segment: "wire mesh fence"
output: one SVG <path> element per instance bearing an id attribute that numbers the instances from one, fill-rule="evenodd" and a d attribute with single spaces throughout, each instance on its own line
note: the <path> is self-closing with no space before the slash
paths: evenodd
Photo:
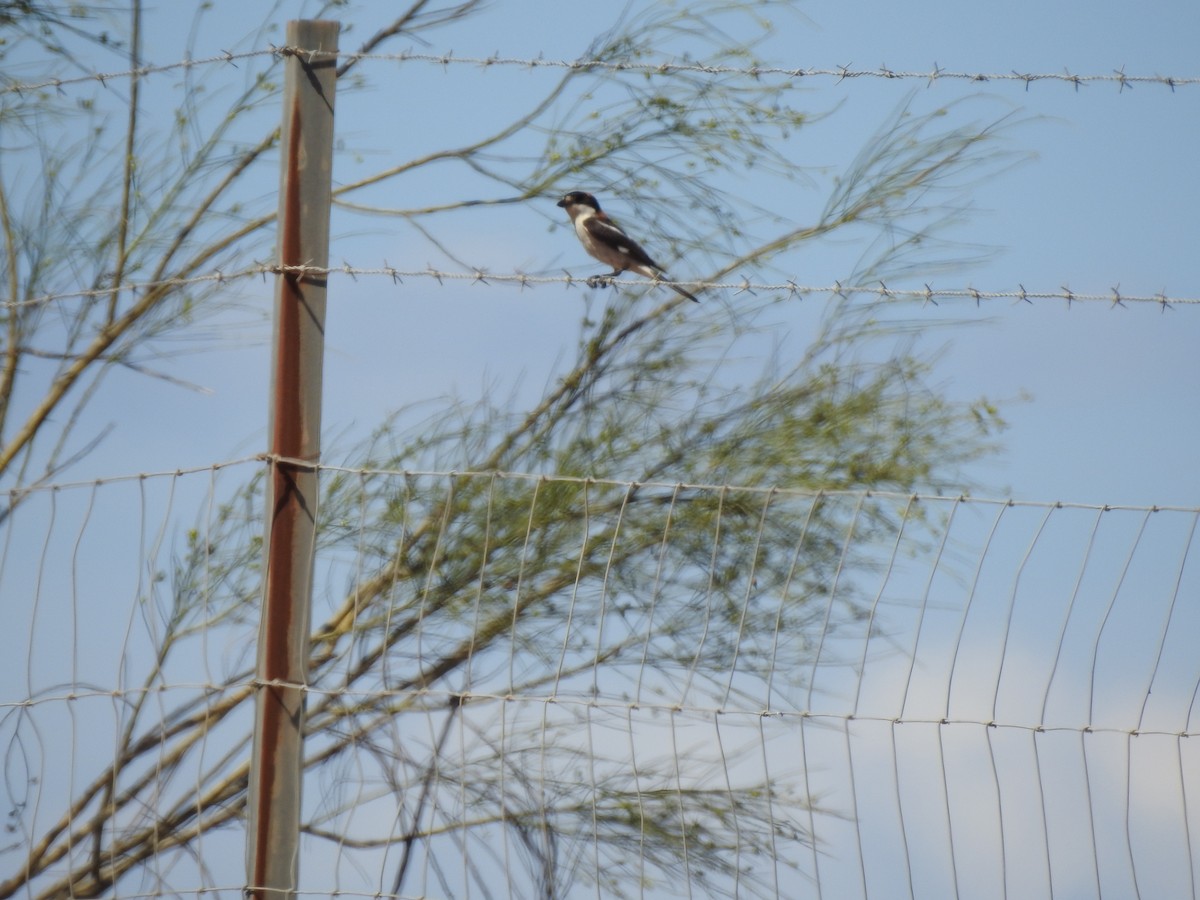
<path id="1" fill-rule="evenodd" d="M 299 896 L 423 897 L 823 897 L 1196 896 L 1197 658 L 1196 508 L 1128 507 L 725 484 L 644 483 L 500 472 L 405 471 L 324 467 L 309 674 Z M 32 484 L 0 496 L 0 672 L 0 727 L 6 839 L 0 843 L 0 897 L 241 896 L 246 889 L 247 797 L 256 695 L 255 654 L 262 584 L 262 484 L 271 460 L 255 457 L 187 471 L 136 474 L 81 484 Z M 172 289 L 212 289 L 274 273 L 572 289 L 589 282 L 554 269 L 492 272 L 457 260 L 453 271 L 419 263 L 281 267 L 246 252 L 195 255 L 167 266 L 179 243 L 157 264 L 102 266 L 12 288 L 0 304 L 13 323 L 84 309 L 71 334 L 109 336 L 117 311 Z M 1091 85 L 1137 99 L 1187 93 L 1200 78 L 1115 71 L 1079 73 L 712 64 L 683 58 L 618 58 L 370 52 L 338 54 L 341 73 L 352 67 L 541 70 L 547 74 L 622 73 L 648 81 L 738 78 L 750 83 L 997 83 L 1028 91 L 1046 81 L 1076 93 Z M 1149 290 L 1026 288 L 1012 279 L 991 288 L 850 284 L 725 273 L 717 280 L 680 283 L 724 301 L 742 292 L 897 301 L 1183 307 L 1200 298 Z M 0 78 L 5 103 L 67 98 L 82 109 L 165 72 L 181 78 L 244 66 L 246 103 L 294 47 L 264 47 L 101 72 L 81 64 L 69 77 Z M 182 140 L 186 165 L 236 173 L 274 146 L 270 130 L 200 165 Z M 154 188 L 126 153 L 126 194 L 168 197 L 197 216 L 231 184 L 194 197 Z M 31 358 L 92 359 L 135 368 L 125 347 L 49 352 L 26 340 Z M 241 237 L 270 231 L 273 212 L 221 207 Z M 406 164 L 339 185 L 338 197 L 405 170 Z M 205 133 L 182 114 L 176 122 L 185 138 Z M 188 212 L 174 232 L 183 243 L 195 224 Z"/>
<path id="2" fill-rule="evenodd" d="M 1197 654 L 1196 509 L 1089 506 L 863 492 L 803 492 L 728 485 L 647 484 L 535 475 L 324 469 L 308 701 L 301 895 L 390 897 L 753 896 L 895 897 L 1182 896 L 1195 894 Z M 0 854 L 0 896 L 236 896 L 241 887 L 260 561 L 262 461 L 242 460 L 209 469 L 31 490 L 19 496 L 4 525 L 0 592 L 6 599 L 0 720 L 8 837 Z"/>

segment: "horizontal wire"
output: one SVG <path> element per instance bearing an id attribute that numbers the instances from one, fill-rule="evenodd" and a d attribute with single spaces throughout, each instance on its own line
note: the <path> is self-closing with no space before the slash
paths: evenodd
<path id="1" fill-rule="evenodd" d="M 1158 84 L 1172 88 L 1200 84 L 1200 76 L 1129 75 L 1121 68 L 1106 74 L 1074 74 L 1065 69 L 1061 72 L 971 72 L 943 69 L 935 63 L 930 70 L 893 70 L 884 65 L 873 69 L 839 65 L 830 68 L 763 65 L 737 66 L 707 64 L 689 61 L 631 62 L 584 58 L 571 60 L 505 57 L 498 54 L 488 57 L 457 57 L 452 52 L 436 54 L 405 51 L 397 54 L 343 53 L 338 57 L 345 60 L 418 61 L 443 65 L 464 64 L 483 67 L 502 66 L 583 70 L 598 69 L 665 75 L 684 73 L 717 75 L 734 74 L 757 79 L 766 76 L 782 76 L 790 78 L 833 78 L 840 81 L 864 78 L 895 80 L 922 80 L 931 84 L 939 80 L 954 80 L 976 82 L 1007 81 L 1024 83 L 1026 89 L 1036 81 L 1053 81 L 1069 83 L 1077 88 L 1094 83 L 1116 83 L 1122 91 L 1138 84 Z"/>
<path id="2" fill-rule="evenodd" d="M 165 287 L 182 287 L 212 282 L 219 283 L 247 278 L 256 275 L 279 274 L 279 267 L 262 264 L 252 266 L 226 273 L 220 270 L 187 277 L 177 277 L 155 280 L 123 282 L 117 285 L 101 288 L 91 288 L 43 294 L 19 300 L 8 300 L 0 303 L 0 308 L 11 309 L 38 306 L 64 299 L 95 299 L 125 292 L 133 292 Z"/>
<path id="3" fill-rule="evenodd" d="M 951 717 L 892 716 L 808 709 L 755 708 L 731 706 L 704 706 L 680 703 L 652 703 L 620 699 L 604 700 L 589 694 L 505 694 L 471 691 L 458 692 L 425 688 L 324 688 L 307 683 L 251 678 L 223 683 L 209 682 L 178 682 L 154 686 L 104 690 L 92 688 L 42 694 L 24 699 L 0 701 L 0 709 L 30 708 L 48 704 L 101 698 L 109 700 L 167 694 L 173 691 L 230 691 L 249 688 L 280 687 L 318 696 L 343 698 L 432 697 L 462 705 L 484 702 L 494 702 L 574 707 L 623 712 L 638 711 L 711 717 L 748 716 L 763 719 L 804 719 L 914 726 L 974 726 L 991 729 L 1011 729 L 1035 733 L 1120 734 L 1135 737 L 1162 737 L 1181 738 L 1200 737 L 1200 731 L 1128 728 L 1087 724 L 1065 725 Z"/>
<path id="4" fill-rule="evenodd" d="M 11 82 L 0 86 L 0 94 L 19 94 L 52 88 L 59 91 L 68 86 L 86 83 L 99 83 L 104 86 L 110 81 L 155 74 L 219 63 L 233 64 L 239 61 L 255 57 L 285 55 L 286 49 L 272 47 L 235 53 L 224 51 L 216 55 L 200 58 L 186 58 L 172 63 L 143 65 L 129 69 L 109 72 L 95 72 L 64 78 L 50 78 L 32 82 Z"/>
<path id="5" fill-rule="evenodd" d="M 1007 300 L 1022 302 L 1061 300 L 1070 305 L 1077 302 L 1106 303 L 1112 306 L 1154 305 L 1164 309 L 1176 306 L 1200 304 L 1200 297 L 1178 297 L 1165 294 L 1122 294 L 1117 286 L 1106 293 L 1077 292 L 1066 286 L 1053 290 L 1028 290 L 1020 283 L 1017 290 L 985 290 L 972 287 L 936 288 L 929 285 L 914 289 L 889 288 L 885 283 L 859 284 L 802 285 L 790 280 L 782 282 L 728 281 L 686 281 L 628 278 L 617 281 L 605 276 L 584 279 L 570 275 L 540 276 L 521 273 L 495 273 L 480 269 L 468 271 L 444 271 L 431 268 L 408 270 L 386 265 L 376 267 L 336 266 L 284 266 L 259 263 L 231 272 L 217 271 L 189 277 L 139 282 L 127 282 L 117 286 L 50 293 L 20 300 L 2 301 L 0 308 L 11 309 L 42 305 L 62 299 L 106 297 L 117 293 L 207 283 L 220 283 L 256 276 L 290 274 L 302 277 L 341 274 L 356 279 L 361 276 L 385 277 L 400 285 L 406 278 L 493 284 L 515 284 L 521 287 L 560 284 L 572 287 L 577 285 L 616 284 L 632 287 L 677 286 L 698 290 L 730 291 L 734 293 L 783 292 L 793 296 L 828 294 L 836 295 L 867 294 L 889 300 L 915 300 L 935 305 L 941 300 L 972 300 L 978 305 L 987 300 Z"/>
<path id="6" fill-rule="evenodd" d="M 725 492 L 786 497 L 859 498 L 885 500 L 903 505 L 928 503 L 1035 509 L 1083 510 L 1101 512 L 1180 513 L 1200 515 L 1200 506 L 1117 504 L 1078 501 L 1021 499 L 1010 497 L 991 497 L 962 494 L 936 494 L 856 488 L 821 489 L 742 485 L 699 482 L 638 481 L 580 476 L 510 471 L 436 470 L 343 466 L 263 453 L 185 468 L 120 474 L 88 480 L 38 484 L 0 490 L 0 497 L 95 488 L 112 484 L 176 477 L 216 471 L 249 463 L 278 464 L 296 468 L 363 477 L 377 476 L 411 478 L 488 479 L 500 478 L 537 483 L 573 484 L 643 490 Z"/>
<path id="7" fill-rule="evenodd" d="M 119 474 L 91 479 L 64 482 L 39 483 L 0 490 L 0 497 L 19 498 L 34 494 L 79 489 L 91 489 L 109 485 L 136 481 L 141 482 L 153 479 L 174 478 L 202 473 L 214 473 L 222 469 L 253 462 L 261 462 L 269 458 L 265 453 L 248 456 L 202 465 L 167 470 L 149 471 Z"/>
<path id="8" fill-rule="evenodd" d="M 264 455 L 259 458 L 301 466 L 314 467 L 319 470 L 359 476 L 377 476 L 483 478 L 499 477 L 549 483 L 568 483 L 614 487 L 625 490 L 647 488 L 668 490 L 720 491 L 780 496 L 874 498 L 914 504 L 929 502 L 1047 509 L 1070 509 L 1106 512 L 1115 511 L 1200 513 L 1200 507 L 1178 506 L 1113 504 L 1055 500 L 1051 501 L 1025 500 L 1008 497 L 980 497 L 963 494 L 933 494 L 867 489 L 838 488 L 834 489 L 788 488 L 697 482 L 636 481 L 556 474 L 490 471 L 421 470 L 353 467 L 322 464 L 314 465 L 311 461 L 280 458 Z"/>
<path id="9" fill-rule="evenodd" d="M 935 63 L 929 70 L 895 70 L 883 65 L 876 68 L 854 68 L 852 64 L 829 67 L 798 67 L 771 65 L 734 66 L 702 63 L 685 60 L 667 60 L 656 62 L 634 62 L 587 58 L 573 60 L 500 56 L 499 52 L 489 57 L 455 56 L 453 51 L 441 54 L 406 51 L 391 54 L 330 51 L 311 51 L 300 48 L 270 45 L 266 48 L 235 53 L 225 51 L 205 58 L 187 58 L 173 63 L 144 65 L 121 71 L 98 72 L 65 78 L 49 78 L 38 81 L 9 83 L 0 87 L 0 94 L 18 94 L 50 88 L 60 90 L 67 86 L 144 76 L 217 63 L 230 63 L 258 56 L 299 56 L 309 60 L 332 58 L 348 61 L 422 62 L 446 66 L 454 64 L 484 67 L 507 67 L 623 71 L 656 75 L 689 74 L 716 75 L 739 75 L 757 79 L 768 76 L 796 79 L 831 78 L 839 82 L 859 79 L 924 80 L 930 87 L 936 81 L 948 80 L 978 83 L 999 82 L 1019 82 L 1028 90 L 1033 83 L 1045 81 L 1071 84 L 1077 89 L 1096 83 L 1116 84 L 1120 92 L 1142 84 L 1162 85 L 1172 89 L 1200 84 L 1200 76 L 1172 76 L 1125 73 L 1124 67 L 1105 73 L 1076 74 L 1065 69 L 1061 72 L 974 72 L 944 69 Z"/>

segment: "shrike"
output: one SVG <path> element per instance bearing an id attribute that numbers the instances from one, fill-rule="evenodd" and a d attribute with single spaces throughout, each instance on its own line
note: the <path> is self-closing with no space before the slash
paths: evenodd
<path id="1" fill-rule="evenodd" d="M 577 235 L 584 248 L 593 257 L 614 269 L 609 278 L 618 276 L 624 271 L 629 270 L 648 278 L 657 279 L 666 273 L 637 242 L 633 240 L 602 210 L 593 194 L 577 190 L 566 193 L 556 205 L 565 209 L 570 217 Z M 695 296 L 682 288 L 672 284 L 668 286 L 681 295 L 695 302 L 699 302 Z"/>

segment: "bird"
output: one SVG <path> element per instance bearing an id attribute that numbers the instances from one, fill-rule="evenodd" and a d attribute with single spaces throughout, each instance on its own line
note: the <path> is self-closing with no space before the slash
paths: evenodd
<path id="1" fill-rule="evenodd" d="M 594 195 L 585 191 L 573 190 L 563 195 L 556 205 L 565 209 L 570 217 L 576 233 L 586 252 L 599 261 L 613 267 L 613 272 L 606 278 L 613 278 L 628 270 L 656 280 L 667 273 L 638 243 L 631 238 L 603 211 Z M 673 290 L 694 302 L 699 302 L 698 298 L 677 285 L 671 284 Z"/>

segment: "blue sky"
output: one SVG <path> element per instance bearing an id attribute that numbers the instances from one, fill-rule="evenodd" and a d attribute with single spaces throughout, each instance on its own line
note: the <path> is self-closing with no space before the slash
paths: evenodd
<path id="1" fill-rule="evenodd" d="M 962 100 L 1022 119 L 1005 144 L 1023 161 L 972 189 L 973 213 L 952 236 L 995 253 L 968 269 L 890 286 L 1044 290 L 1200 297 L 1195 157 L 1200 131 L 1200 86 L 1139 85 L 1123 92 L 1110 82 L 1077 89 L 1063 82 L 935 82 L 815 78 L 799 84 L 797 103 L 831 114 L 793 139 L 790 152 L 820 180 L 838 174 L 899 103 L 923 112 Z M 919 345 L 937 358 L 932 380 L 956 398 L 992 397 L 1010 423 L 1000 452 L 967 472 L 986 495 L 1041 501 L 1200 507 L 1194 448 L 1200 443 L 1200 306 L 1111 308 L 1104 303 L 947 301 L 904 311 L 930 324 Z M 334 276 L 330 295 L 324 417 L 327 446 L 344 449 L 401 406 L 456 393 L 470 400 L 487 387 L 533 398 L 575 346 L 583 293 L 556 285 L 517 288 Z M 778 17 L 758 56 L 781 66 L 861 69 L 1062 72 L 1196 76 L 1200 5 L 1191 0 L 1151 4 L 1018 1 L 1005 4 L 837 2 L 822 0 Z M 257 280 L 240 286 L 250 309 L 212 350 L 158 363 L 171 374 L 210 389 L 202 394 L 123 371 L 113 372 L 86 421 L 93 429 L 115 422 L 117 430 L 69 476 L 91 478 L 199 466 L 264 450 L 271 287 Z M 1027 572 L 1020 567 L 1047 510 L 1007 512 L 993 544 L 986 535 L 999 510 L 972 508 L 960 514 L 962 572 L 985 555 L 988 567 L 974 605 L 989 616 L 1018 594 L 1017 572 L 1035 592 L 1007 656 L 997 655 L 995 622 L 956 619 L 959 585 L 915 567 L 891 586 L 894 622 L 907 622 L 914 598 L 933 609 L 923 639 L 938 649 L 911 677 L 935 699 L 946 689 L 938 677 L 960 627 L 967 664 L 958 689 L 983 696 L 1002 678 L 1038 699 L 1046 678 L 1044 637 L 1058 626 L 1092 527 L 1086 513 L 1055 513 Z M 340 97 L 338 179 L 471 136 L 486 117 L 502 123 L 514 104 L 539 93 L 557 72 L 368 62 L 372 91 Z M 501 4 L 421 51 L 571 59 L 622 5 L 533 0 Z M 461 214 L 458 235 L 465 258 L 492 271 L 596 272 L 548 198 L 538 203 Z M 1136 557 L 1134 587 L 1153 595 L 1153 614 L 1139 624 L 1139 598 L 1122 595 L 1117 616 L 1130 635 L 1156 634 L 1187 528 L 1178 523 L 1138 545 L 1136 512 L 1102 535 L 1096 596 L 1116 596 L 1122 562 Z M 389 219 L 338 214 L 332 260 L 362 267 L 453 268 Z M 54 534 L 67 548 L 86 528 L 90 553 L 103 558 L 121 525 L 68 525 L 69 514 L 86 520 L 85 503 L 77 498 L 30 527 L 37 540 Z M 837 245 L 795 254 L 789 277 L 802 284 L 826 284 L 842 275 L 858 248 Z M 242 3 L 237 17 L 221 6 L 196 43 L 199 55 L 230 49 L 247 23 L 267 14 L 267 4 Z M 182 33 L 166 9 L 148 11 L 148 57 L 171 62 L 182 53 Z M 777 334 L 801 346 L 823 301 L 817 296 L 775 313 Z M 378 3 L 366 12 L 348 11 L 342 48 L 352 48 L 393 13 Z M 394 205 L 455 196 L 457 172 L 437 170 Z M 821 203 L 819 190 L 774 194 L 749 172 L 739 187 L 789 209 Z M 812 739 L 832 791 L 846 757 L 840 733 Z M 868 781 L 892 763 L 880 733 L 853 762 Z M 955 825 L 986 844 L 994 814 L 988 806 L 973 825 L 966 810 Z M 737 317 L 737 295 L 709 296 L 697 314 Z M 872 670 L 887 712 L 901 660 Z M 637 198 L 612 192 L 601 199 L 621 218 L 636 222 Z M 154 568 L 159 546 L 147 536 L 129 568 Z M 155 493 L 145 530 L 172 532 Z M 931 849 L 929 884 L 945 888 L 946 860 Z M 1095 756 L 1096 768 L 1119 778 L 1121 755 Z M 1037 819 L 1031 808 L 1011 797 L 1013 822 Z M 908 760 L 924 760 L 942 748 L 917 742 Z M 834 871 L 830 896 L 844 877 L 851 896 L 856 874 Z M 1157 807 L 1147 799 L 1137 821 L 1153 823 Z M 941 776 L 935 768 L 909 783 L 925 787 Z M 848 689 L 835 673 L 827 687 L 831 697 Z M 190 522 L 186 490 L 173 510 Z M 1000 754 L 1002 766 L 1024 758 L 1012 747 Z M 275 191 L 274 173 L 260 185 L 263 197 Z M 277 32 L 238 49 L 283 40 Z M 987 860 L 968 871 L 995 875 Z M 1195 601 L 1193 576 L 1180 596 Z M 1078 776 L 1066 759 L 1063 780 Z"/>
<path id="2" fill-rule="evenodd" d="M 1192 176 L 1200 89 L 1141 85 L 1121 93 L 1111 82 L 1077 89 L 1061 82 L 972 84 L 821 78 L 802 83 L 799 104 L 834 113 L 792 141 L 798 164 L 836 174 L 906 96 L 918 112 L 980 94 L 983 108 L 1029 119 L 1008 136 L 1007 147 L 1028 159 L 972 191 L 974 212 L 953 237 L 994 251 L 992 258 L 963 271 L 891 286 L 976 287 L 987 290 L 1071 290 L 1081 293 L 1199 295 L 1194 247 L 1200 181 Z M 993 492 L 1027 499 L 1200 505 L 1200 480 L 1188 475 L 1200 421 L 1194 391 L 1199 369 L 1197 309 L 1111 308 L 1103 304 L 944 301 L 937 309 L 914 307 L 916 317 L 980 323 L 971 329 L 931 329 L 924 346 L 945 349 L 935 373 L 954 396 L 996 398 L 1011 425 L 999 455 L 970 473 Z M 1185 1 L 1138 9 L 1118 3 L 1029 3 L 998 6 L 798 3 L 797 15 L 780 15 L 759 57 L 786 66 L 911 70 L 1011 71 L 1188 75 L 1200 26 L 1200 9 Z M 363 435 L 389 410 L 452 390 L 470 398 L 486 383 L 541 385 L 574 339 L 581 293 L 548 286 L 531 291 L 452 285 L 434 292 L 395 289 L 386 281 L 334 279 L 329 320 L 325 422 L 330 435 Z M 99 406 L 94 424 L 116 421 L 119 430 L 81 472 L 176 468 L 262 448 L 268 326 L 263 322 L 215 352 L 184 358 L 170 371 L 213 390 L 204 396 L 121 372 L 111 377 L 110 397 L 136 392 L 143 415 L 126 415 L 126 405 Z M 471 134 L 480 116 L 505 114 L 479 69 L 373 63 L 373 91 L 340 99 L 339 136 L 372 165 Z M 446 33 L 453 46 L 413 48 L 455 54 L 575 57 L 616 9 L 568 2 L 498 5 L 469 25 Z M 458 230 L 471 263 L 499 272 L 545 268 L 587 275 L 596 270 L 564 229 L 547 229 L 557 211 L 548 197 L 543 208 L 491 210 L 460 218 Z M 332 259 L 354 266 L 449 267 L 385 218 L 344 222 Z M 823 284 L 841 276 L 843 259 L 799 255 L 792 278 L 802 284 Z M 517 99 L 555 78 L 555 70 L 497 72 L 503 96 Z M 355 17 L 341 44 L 351 48 L 387 16 L 382 12 Z M 610 210 L 636 221 L 636 197 L 605 196 Z M 807 311 L 780 318 L 779 329 L 802 341 Z M 442 197 L 456 173 L 432 171 L 423 190 Z M 174 32 L 150 43 L 154 60 L 174 59 Z M 251 308 L 269 314 L 268 285 L 247 286 Z M 421 114 L 437 119 L 438 128 L 415 132 L 401 124 Z M 344 154 L 337 173 L 350 178 L 356 164 Z M 788 200 L 799 205 L 821 201 L 815 192 Z M 735 316 L 737 297 L 721 298 Z M 223 31 L 212 46 L 231 44 Z"/>

